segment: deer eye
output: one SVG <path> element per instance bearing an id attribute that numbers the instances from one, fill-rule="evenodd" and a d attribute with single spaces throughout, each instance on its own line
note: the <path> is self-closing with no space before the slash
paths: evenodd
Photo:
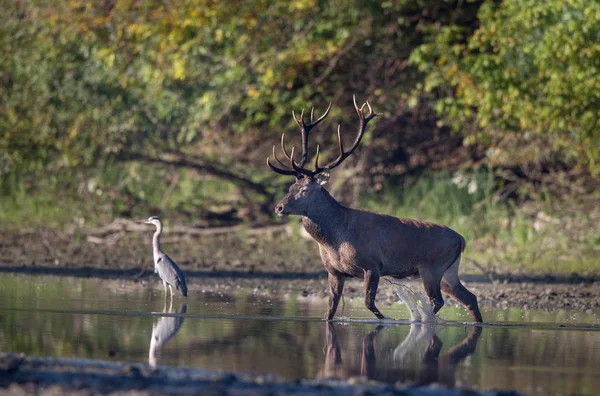
<path id="1" fill-rule="evenodd" d="M 308 188 L 306 187 L 304 187 L 300 189 L 299 194 L 302 196 L 306 195 L 307 191 L 308 193 Z"/>

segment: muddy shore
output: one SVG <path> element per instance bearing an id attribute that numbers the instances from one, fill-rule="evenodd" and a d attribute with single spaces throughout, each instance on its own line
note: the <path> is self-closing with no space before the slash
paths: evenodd
<path id="1" fill-rule="evenodd" d="M 0 353 L 0 394 L 82 395 L 103 394 L 144 395 L 166 394 L 297 395 L 379 394 L 384 395 L 463 395 L 514 395 L 514 392 L 476 392 L 435 387 L 419 388 L 406 388 L 406 384 L 389 385 L 361 380 L 351 381 L 303 381 L 291 383 L 272 377 L 251 377 L 229 373 L 218 373 L 182 368 L 159 367 L 155 372 L 146 365 L 72 359 L 40 358 L 11 353 Z M 286 232 L 257 237 L 253 235 L 185 236 L 164 239 L 164 248 L 179 264 L 185 273 L 191 293 L 217 292 L 224 294 L 234 293 L 239 288 L 254 289 L 256 294 L 278 296 L 294 293 L 306 298 L 327 299 L 327 277 L 319 258 L 314 242 L 297 239 L 291 243 Z M 0 233 L 0 273 L 94 278 L 112 280 L 134 287 L 160 286 L 152 270 L 150 236 L 138 233 L 124 233 L 110 242 L 69 237 L 52 233 Z M 462 266 L 462 279 L 466 286 L 477 295 L 480 305 L 507 308 L 512 307 L 549 310 L 559 309 L 600 314 L 600 279 L 592 276 L 583 277 L 573 274 L 562 276 L 546 276 L 485 273 L 465 262 Z M 397 302 L 394 284 L 384 278 L 380 283 L 377 301 L 384 314 L 387 306 Z M 353 279 L 346 283 L 344 297 L 345 301 L 364 298 L 363 281 Z M 409 282 L 414 290 L 423 290 L 419 281 Z M 446 304 L 455 305 L 451 299 L 446 299 Z"/>
<path id="2" fill-rule="evenodd" d="M 192 289 L 226 292 L 240 287 L 258 289 L 263 293 L 281 294 L 298 293 L 305 297 L 327 298 L 327 277 L 313 241 L 297 238 L 289 238 L 289 229 L 277 228 L 273 232 L 257 235 L 244 233 L 203 236 L 179 235 L 163 238 L 163 247 L 178 263 L 184 272 Z M 132 282 L 158 282 L 152 271 L 151 233 L 127 232 L 109 234 L 102 243 L 92 239 L 70 237 L 51 232 L 35 232 L 7 233 L 0 233 L 0 272 L 22 274 L 89 277 L 126 280 Z M 563 309 L 581 312 L 600 312 L 600 277 L 571 274 L 563 276 L 533 275 L 504 273 L 498 274 L 483 273 L 479 268 L 469 265 L 468 258 L 461 266 L 461 277 L 466 286 L 477 295 L 481 306 L 514 307 L 550 310 Z M 392 282 L 382 279 L 377 297 L 378 304 L 388 305 L 397 301 Z M 352 299 L 364 297 L 362 281 L 353 279 L 346 283 L 343 297 Z M 422 289 L 418 281 L 412 283 L 417 291 Z M 452 305 L 452 300 L 446 298 L 446 303 Z"/>

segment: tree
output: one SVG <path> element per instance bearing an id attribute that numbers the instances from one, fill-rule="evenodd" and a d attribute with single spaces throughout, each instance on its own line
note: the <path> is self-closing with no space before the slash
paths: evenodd
<path id="1" fill-rule="evenodd" d="M 467 136 L 467 142 L 481 141 L 486 145 L 492 162 L 497 164 L 552 163 L 582 164 L 595 173 L 599 172 L 600 138 L 598 120 L 600 113 L 600 3 L 581 0 L 524 0 L 522 1 L 486 2 L 478 12 L 479 26 L 474 30 L 456 25 L 430 29 L 429 40 L 412 53 L 411 61 L 425 76 L 419 94 L 431 101 L 442 121 Z"/>
<path id="2" fill-rule="evenodd" d="M 391 3 L 302 0 L 279 2 L 266 0 L 221 2 L 198 0 L 145 2 L 141 1 L 95 2 L 73 0 L 66 2 L 5 2 L 1 8 L 0 49 L 4 55 L 0 60 L 0 142 L 2 171 L 30 173 L 97 170 L 115 163 L 146 161 L 157 166 L 171 165 L 199 170 L 270 199 L 270 193 L 260 184 L 268 173 L 263 158 L 266 147 L 283 131 L 298 133 L 289 113 L 312 104 L 325 106 L 329 100 L 336 103 L 329 119 L 354 123 L 351 107 L 352 93 L 376 103 L 377 110 L 396 115 L 403 110 L 404 96 L 414 85 L 417 74 L 405 64 L 410 51 L 421 41 L 418 26 L 472 19 L 474 12 L 464 12 L 453 3 L 411 0 Z M 333 127 L 318 140 L 333 143 L 335 136 Z M 260 152 L 259 162 L 251 153 Z M 325 145 L 335 151 L 335 144 Z"/>

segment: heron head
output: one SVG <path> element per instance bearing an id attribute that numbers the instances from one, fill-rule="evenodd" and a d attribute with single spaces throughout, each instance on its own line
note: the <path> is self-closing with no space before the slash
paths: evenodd
<path id="1" fill-rule="evenodd" d="M 152 224 L 158 227 L 161 223 L 161 222 L 158 216 L 151 216 L 144 222 L 147 224 Z"/>

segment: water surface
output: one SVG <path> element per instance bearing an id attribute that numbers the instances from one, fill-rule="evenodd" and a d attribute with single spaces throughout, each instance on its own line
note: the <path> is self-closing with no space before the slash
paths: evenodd
<path id="1" fill-rule="evenodd" d="M 379 324 L 359 301 L 347 301 L 340 315 L 341 321 L 329 324 L 321 320 L 327 303 L 321 299 L 305 298 L 293 293 L 277 297 L 265 296 L 255 290 L 239 289 L 208 293 L 191 288 L 189 298 L 175 298 L 173 304 L 165 303 L 161 286 L 152 282 L 147 287 L 139 283 L 88 279 L 30 276 L 1 274 L 0 282 L 0 350 L 39 356 L 73 357 L 179 366 L 257 374 L 272 373 L 284 379 L 347 378 L 359 376 L 392 383 L 423 384 L 438 382 L 444 385 L 480 389 L 516 389 L 528 394 L 594 394 L 600 385 L 597 369 L 600 365 L 600 316 L 596 313 L 525 311 L 514 309 L 483 309 L 484 318 L 496 326 L 475 327 L 459 324 L 467 319 L 463 310 L 445 307 L 441 316 L 449 322 L 443 325 L 411 325 L 407 322 Z M 384 312 L 398 318 L 409 318 L 404 306 L 381 307 Z"/>

